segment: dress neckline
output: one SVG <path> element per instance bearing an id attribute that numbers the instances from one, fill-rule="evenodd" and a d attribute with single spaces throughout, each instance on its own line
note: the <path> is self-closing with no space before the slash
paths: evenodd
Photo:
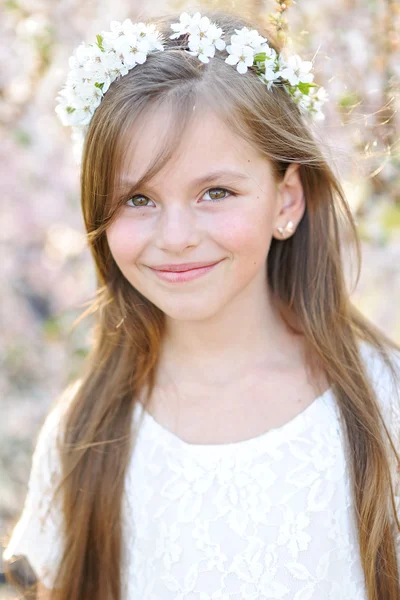
<path id="1" fill-rule="evenodd" d="M 305 408 L 281 426 L 271 428 L 257 436 L 234 442 L 211 444 L 193 443 L 185 441 L 157 421 L 152 414 L 148 412 L 140 402 L 136 401 L 135 412 L 135 416 L 142 416 L 142 424 L 154 437 L 167 442 L 169 447 L 174 446 L 188 453 L 204 453 L 202 454 L 229 453 L 238 450 L 249 450 L 269 444 L 275 447 L 301 433 L 308 425 L 316 421 L 316 415 L 322 404 L 331 401 L 335 398 L 332 387 L 330 387 L 317 397 Z"/>

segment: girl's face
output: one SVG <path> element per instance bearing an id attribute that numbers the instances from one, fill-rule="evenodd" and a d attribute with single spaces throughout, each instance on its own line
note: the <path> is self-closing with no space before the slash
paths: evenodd
<path id="1" fill-rule="evenodd" d="M 107 229 L 107 239 L 113 258 L 126 279 L 144 296 L 171 318 L 185 320 L 200 320 L 212 317 L 231 303 L 238 303 L 243 295 L 252 294 L 266 295 L 266 262 L 274 227 L 285 225 L 290 218 L 296 226 L 302 213 L 302 197 L 300 180 L 295 169 L 285 175 L 291 185 L 275 184 L 270 163 L 230 130 L 211 112 L 204 112 L 195 117 L 172 158 L 143 189 L 138 189 L 119 211 L 116 219 Z M 129 186 L 143 174 L 157 151 L 157 146 L 167 118 L 163 110 L 151 116 L 139 133 L 135 135 L 135 150 L 129 158 L 120 179 Z M 168 281 L 158 276 L 153 269 L 166 264 L 199 263 L 219 263 L 198 278 L 185 281 Z"/>

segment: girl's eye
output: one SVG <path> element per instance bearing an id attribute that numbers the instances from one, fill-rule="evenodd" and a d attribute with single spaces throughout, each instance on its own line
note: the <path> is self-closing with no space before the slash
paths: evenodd
<path id="1" fill-rule="evenodd" d="M 210 195 L 209 201 L 213 202 L 217 202 L 225 199 L 229 195 L 235 196 L 236 194 L 224 188 L 211 188 L 204 193 Z M 128 199 L 126 203 L 127 205 L 136 208 L 146 207 L 149 205 L 145 203 L 147 203 L 149 199 L 145 196 L 140 194 L 138 194 Z M 127 204 L 131 202 L 133 204 Z"/>
<path id="2" fill-rule="evenodd" d="M 228 195 L 235 195 L 234 193 L 224 188 L 211 188 L 204 193 L 208 194 L 216 194 L 216 197 L 210 197 L 211 201 L 217 202 L 225 199 L 228 196 L 222 196 L 220 195 L 225 193 Z"/>
<path id="3" fill-rule="evenodd" d="M 146 196 L 138 194 L 134 196 L 133 196 L 127 200 L 126 204 L 128 204 L 128 202 L 132 202 L 134 204 L 130 204 L 127 206 L 132 206 L 136 208 L 145 207 L 148 205 L 144 203 L 149 200 Z M 139 201 L 136 205 L 137 200 L 139 200 Z"/>

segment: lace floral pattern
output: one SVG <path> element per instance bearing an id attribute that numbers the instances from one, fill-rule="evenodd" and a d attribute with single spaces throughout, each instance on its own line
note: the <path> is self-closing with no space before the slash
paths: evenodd
<path id="1" fill-rule="evenodd" d="M 230 444 L 208 445 L 186 443 L 162 426 L 138 404 L 133 412 L 135 425 L 143 415 L 126 478 L 123 511 L 123 598 L 174 600 L 367 600 L 356 530 L 348 467 L 344 447 L 344 431 L 333 391 L 328 390 L 288 423 L 252 439 Z M 53 428 L 44 426 L 35 452 L 25 509 L 7 549 L 8 554 L 25 554 L 40 578 L 51 588 L 51 566 L 56 567 L 54 548 L 62 543 L 62 537 L 56 535 L 60 525 L 56 517 L 47 520 L 45 530 L 39 525 L 51 484 L 50 474 L 43 480 L 43 474 L 49 465 L 44 448 L 49 447 Z M 400 406 L 386 368 L 373 350 L 363 344 L 362 351 L 375 386 L 386 423 L 395 440 L 400 441 Z M 400 507 L 399 485 L 397 477 L 397 502 Z M 395 353 L 396 362 L 400 369 L 400 353 Z M 52 548 L 52 562 L 47 553 Z M 57 477 L 56 465 L 51 472 Z"/>
<path id="2" fill-rule="evenodd" d="M 212 598 L 316 600 L 339 597 L 353 600 L 365 598 L 363 574 L 356 550 L 356 532 L 353 526 L 352 505 L 338 419 L 333 396 L 329 391 L 285 426 L 241 443 L 207 446 L 187 444 L 163 428 L 147 412 L 139 434 L 139 442 L 128 472 L 126 492 L 126 521 L 134 514 L 136 523 L 126 540 L 127 597 L 178 599 L 190 600 Z"/>

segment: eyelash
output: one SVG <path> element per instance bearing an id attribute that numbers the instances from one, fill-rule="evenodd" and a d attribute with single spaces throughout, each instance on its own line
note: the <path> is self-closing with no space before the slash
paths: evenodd
<path id="1" fill-rule="evenodd" d="M 227 192 L 227 193 L 232 196 L 236 196 L 238 195 L 234 192 L 226 188 L 220 187 L 216 187 L 214 188 L 210 188 L 203 193 L 205 193 L 216 190 Z M 137 197 L 143 197 L 148 199 L 145 195 L 141 194 L 135 194 L 135 195 L 128 199 L 125 204 L 131 208 L 136 208 L 134 209 L 142 208 L 146 208 L 147 206 L 148 205 L 136 206 L 128 205 L 127 203 Z M 220 202 L 228 198 L 226 197 L 222 198 L 210 199 L 209 202 Z"/>

